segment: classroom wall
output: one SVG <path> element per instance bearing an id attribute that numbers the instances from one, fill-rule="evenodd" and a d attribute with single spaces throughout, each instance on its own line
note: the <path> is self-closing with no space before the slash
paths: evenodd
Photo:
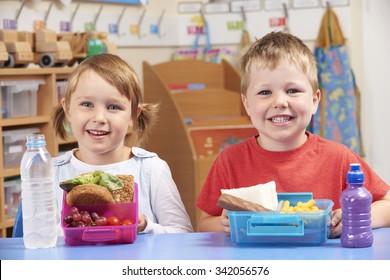
<path id="1" fill-rule="evenodd" d="M 390 184 L 390 144 L 390 131 L 385 123 L 386 109 L 390 96 L 386 93 L 387 85 L 386 81 L 390 60 L 389 53 L 387 49 L 390 44 L 390 38 L 386 29 L 390 26 L 390 19 L 386 14 L 390 9 L 390 1 L 382 0 L 354 0 L 349 2 L 347 6 L 333 6 L 339 17 L 344 34 L 347 39 L 347 47 L 354 73 L 362 94 L 362 122 L 363 142 L 366 153 L 366 160 L 385 181 Z M 109 40 L 118 43 L 118 54 L 134 67 L 142 81 L 142 63 L 145 59 L 152 64 L 170 60 L 173 51 L 177 48 L 187 48 L 191 46 L 194 37 L 185 33 L 187 27 L 193 24 L 192 19 L 200 14 L 178 14 L 177 8 L 179 2 L 193 2 L 193 0 L 150 0 L 140 26 L 138 34 L 132 33 L 130 26 L 136 26 L 140 22 L 145 6 L 126 6 L 124 15 L 117 26 L 121 34 L 109 35 Z M 323 6 L 313 9 L 289 9 L 289 21 L 291 33 L 300 37 L 313 49 L 321 18 L 324 11 Z M 212 45 L 218 47 L 222 46 L 238 52 L 238 46 L 241 30 L 232 31 L 226 30 L 226 21 L 240 21 L 243 16 L 239 13 L 227 14 L 205 14 L 210 27 Z M 246 13 L 247 27 L 252 38 L 259 37 L 272 30 L 282 29 L 280 27 L 270 28 L 266 19 L 271 15 L 276 18 L 285 16 L 283 10 L 266 11 L 263 9 L 259 11 Z M 45 19 L 47 9 L 51 1 L 30 1 L 21 14 L 18 23 L 19 29 L 29 31 L 33 29 L 32 18 Z M 50 13 L 46 20 L 47 26 L 59 32 L 59 21 L 69 21 L 76 8 L 76 0 L 67 6 L 60 3 L 72 1 L 55 1 Z M 73 21 L 73 31 L 83 31 L 86 22 L 94 20 L 102 4 L 82 3 Z M 124 5 L 110 4 L 105 4 L 96 24 L 98 30 L 106 30 L 109 23 L 118 23 L 120 15 L 124 9 Z M 21 1 L 0 1 L 0 29 L 5 19 L 15 15 Z M 159 31 L 161 34 L 151 33 L 151 26 L 157 23 L 163 11 L 164 12 Z M 198 2 L 208 2 L 202 0 Z"/>

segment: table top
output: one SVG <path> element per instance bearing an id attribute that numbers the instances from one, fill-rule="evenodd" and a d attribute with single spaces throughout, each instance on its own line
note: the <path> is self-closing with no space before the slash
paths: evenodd
<path id="1" fill-rule="evenodd" d="M 35 260 L 51 259 L 88 260 L 198 260 L 206 259 L 211 260 L 249 260 L 253 259 L 264 260 L 339 260 L 343 259 L 350 260 L 390 260 L 390 228 L 373 229 L 374 237 L 373 247 L 363 248 L 343 248 L 340 243 L 340 239 L 330 239 L 320 246 L 258 246 L 238 245 L 231 242 L 230 237 L 223 233 L 210 233 L 160 234 L 142 234 L 137 236 L 135 242 L 131 244 L 108 245 L 69 246 L 64 243 L 64 239 L 60 237 L 55 248 L 43 249 L 25 249 L 22 238 L 0 238 L 0 260 L 7 260 L 30 259 Z"/>

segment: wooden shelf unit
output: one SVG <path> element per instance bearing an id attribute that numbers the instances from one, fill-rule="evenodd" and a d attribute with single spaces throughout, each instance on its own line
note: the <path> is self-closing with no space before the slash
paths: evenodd
<path id="1" fill-rule="evenodd" d="M 51 115 L 53 107 L 58 103 L 56 80 L 65 80 L 73 68 L 64 67 L 62 68 L 30 68 L 0 69 L 0 81 L 43 80 L 45 83 L 39 86 L 37 97 L 37 115 L 33 117 L 14 118 L 4 119 L 0 116 L 1 127 L 0 132 L 0 237 L 7 237 L 7 229 L 13 228 L 14 218 L 8 218 L 5 211 L 5 193 L 4 182 L 7 177 L 20 176 L 20 171 L 19 167 L 9 168 L 4 168 L 3 159 L 3 132 L 9 130 L 38 127 L 41 133 L 45 134 L 48 150 L 52 156 L 57 156 L 61 149 L 61 145 L 66 143 L 56 138 L 52 128 Z M 75 140 L 71 139 L 67 144 L 75 144 Z M 2 102 L 0 98 L 0 107 L 2 108 Z"/>
<path id="2" fill-rule="evenodd" d="M 169 166 L 195 230 L 197 230 L 197 219 L 199 212 L 194 203 L 212 164 L 219 153 L 220 142 L 214 140 L 220 137 L 235 136 L 236 132 L 247 137 L 255 135 L 255 131 L 242 105 L 240 94 L 240 77 L 236 70 L 224 60 L 221 64 L 201 61 L 172 61 L 153 65 L 143 61 L 143 69 L 145 102 L 157 102 L 161 104 L 158 123 L 152 134 L 144 144 L 145 148 L 158 154 Z M 203 89 L 185 90 L 179 92 L 170 90 L 171 86 L 185 85 L 202 83 Z"/>

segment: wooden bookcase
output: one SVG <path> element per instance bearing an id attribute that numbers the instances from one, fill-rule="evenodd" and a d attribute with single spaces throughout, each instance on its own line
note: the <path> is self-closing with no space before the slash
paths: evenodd
<path id="1" fill-rule="evenodd" d="M 236 70 L 224 60 L 221 64 L 201 61 L 172 61 L 154 65 L 144 62 L 143 66 L 144 88 L 145 102 L 157 102 L 161 104 L 158 123 L 156 128 L 144 144 L 145 148 L 158 154 L 169 166 L 195 230 L 197 229 L 197 220 L 199 212 L 194 203 L 212 164 L 223 147 L 257 134 L 247 116 L 242 104 L 240 94 L 240 77 Z M 171 90 L 184 87 L 184 91 Z M 193 87 L 198 89 L 187 89 Z"/>
<path id="2" fill-rule="evenodd" d="M 0 223 L 0 237 L 7 237 L 7 229 L 12 229 L 14 222 L 14 218 L 8 218 L 5 209 L 5 193 L 4 182 L 6 178 L 20 175 L 20 171 L 19 167 L 7 168 L 4 167 L 4 161 L 6 162 L 7 158 L 4 159 L 3 142 L 3 135 L 4 131 L 27 128 L 38 128 L 41 133 L 45 134 L 48 150 L 52 156 L 58 155 L 62 145 L 71 145 L 75 143 L 74 138 L 70 137 L 69 141 L 63 141 L 56 138 L 52 128 L 51 115 L 52 109 L 58 102 L 56 81 L 65 80 L 72 69 L 67 67 L 62 68 L 47 68 L 43 69 L 39 68 L 9 69 L 0 69 L 0 82 L 13 81 L 13 82 L 37 80 L 41 80 L 45 82 L 39 86 L 37 95 L 37 107 L 36 116 L 30 117 L 4 118 L 0 117 L 1 126 L 0 133 Z M 0 99 L 0 107 L 3 108 L 2 103 Z"/>

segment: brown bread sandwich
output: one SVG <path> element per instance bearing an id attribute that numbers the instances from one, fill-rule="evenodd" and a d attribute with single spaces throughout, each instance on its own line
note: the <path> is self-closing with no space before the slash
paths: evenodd
<path id="1" fill-rule="evenodd" d="M 114 175 L 100 171 L 94 171 L 96 172 L 81 175 L 72 179 L 60 183 L 60 187 L 67 192 L 66 199 L 67 204 L 71 205 L 90 204 L 124 203 L 133 201 L 134 191 L 134 177 L 131 175 Z"/>

